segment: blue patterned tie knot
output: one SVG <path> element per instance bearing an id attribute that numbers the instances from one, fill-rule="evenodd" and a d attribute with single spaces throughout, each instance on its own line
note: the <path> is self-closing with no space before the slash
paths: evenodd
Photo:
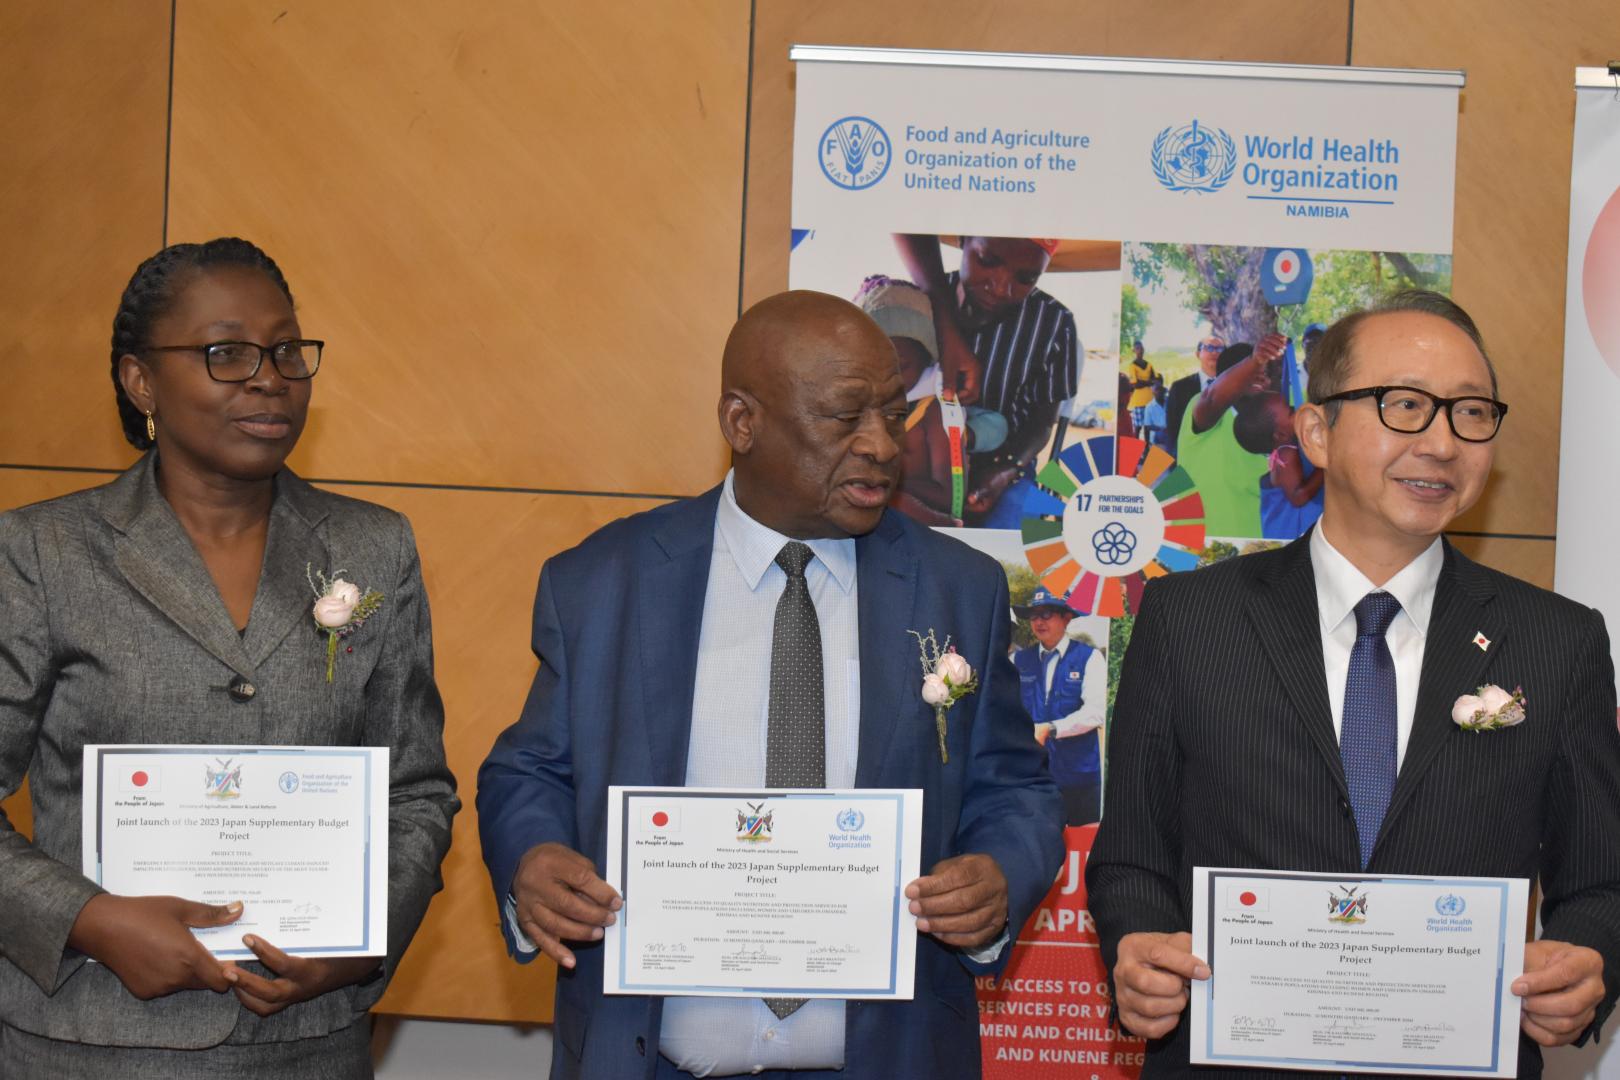
<path id="1" fill-rule="evenodd" d="M 1397 702 L 1395 665 L 1385 636 L 1396 615 L 1402 610 L 1399 601 L 1389 593 L 1380 591 L 1367 594 L 1356 606 L 1357 636 L 1349 660 L 1341 727 L 1341 758 L 1357 829 L 1361 864 L 1366 869 L 1392 795 L 1397 771 Z"/>
<path id="2" fill-rule="evenodd" d="M 1393 594 L 1377 590 L 1366 595 L 1355 607 L 1358 639 L 1365 637 L 1384 638 L 1395 617 L 1403 610 L 1399 601 Z"/>

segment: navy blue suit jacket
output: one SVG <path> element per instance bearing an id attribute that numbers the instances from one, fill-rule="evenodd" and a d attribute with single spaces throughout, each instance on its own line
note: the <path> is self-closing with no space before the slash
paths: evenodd
<path id="1" fill-rule="evenodd" d="M 501 735 L 479 773 L 478 807 L 483 848 L 497 896 L 504 900 L 524 853 L 550 840 L 584 853 L 604 872 L 608 785 L 680 786 L 684 781 L 698 650 L 719 488 L 615 523 L 549 561 L 540 574 L 532 641 L 541 666 L 520 720 Z M 889 511 L 872 533 L 857 540 L 861 691 L 856 786 L 924 790 L 923 868 L 963 852 L 993 855 L 1008 880 L 1011 927 L 1019 928 L 1051 885 L 1062 861 L 1062 806 L 1019 700 L 1019 681 L 1008 658 L 1009 606 L 1004 572 L 991 558 Z M 997 971 L 1012 951 L 1005 948 L 997 965 L 979 965 L 924 935 L 919 940 L 915 1001 L 848 1003 L 845 1078 L 887 1080 L 897 1076 L 978 1077 L 980 1056 L 973 974 Z M 662 998 L 602 995 L 602 949 L 576 948 L 577 968 L 559 971 L 552 1077 L 650 1078 L 656 1063 Z M 949 718 L 949 764 L 941 764 L 933 712 L 920 698 L 922 667 L 909 629 L 948 635 L 981 677 L 981 689 L 955 706 Z"/>

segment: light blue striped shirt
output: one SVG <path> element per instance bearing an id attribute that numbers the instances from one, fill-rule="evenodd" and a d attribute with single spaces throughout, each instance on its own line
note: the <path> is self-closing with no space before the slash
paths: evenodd
<path id="1" fill-rule="evenodd" d="M 716 517 L 714 543 L 699 642 L 686 782 L 689 787 L 763 787 L 765 779 L 770 666 L 775 610 L 787 579 L 773 560 L 790 538 L 750 518 L 736 503 L 732 474 L 727 475 Z M 695 1076 L 728 1075 L 766 1070 L 841 1068 L 844 1061 L 845 1001 L 813 1000 L 784 1020 L 776 1017 L 759 998 L 668 998 L 664 1003 L 659 1052 Z M 854 540 L 807 540 L 816 557 L 806 568 L 807 583 L 821 629 L 825 710 L 826 786 L 852 787 L 858 752 L 860 679 L 856 557 Z"/>

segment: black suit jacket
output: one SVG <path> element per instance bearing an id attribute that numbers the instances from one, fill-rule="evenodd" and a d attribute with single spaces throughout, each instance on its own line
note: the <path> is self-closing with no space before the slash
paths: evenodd
<path id="1" fill-rule="evenodd" d="M 1308 536 L 1286 547 L 1149 583 L 1126 656 L 1110 736 L 1106 811 L 1086 869 L 1089 898 L 1111 972 L 1122 936 L 1137 931 L 1189 931 L 1193 866 L 1359 873 L 1359 848 L 1328 697 Z M 1366 872 L 1540 878 L 1544 937 L 1593 947 L 1603 955 L 1606 993 L 1597 1024 L 1611 1011 L 1620 985 L 1620 748 L 1612 665 L 1602 616 L 1593 610 L 1472 562 L 1448 544 L 1427 634 L 1415 715 L 1400 773 Z M 1449 717 L 1455 698 L 1488 683 L 1525 690 L 1527 718 L 1517 727 L 1477 734 L 1461 730 Z M 1145 1076 L 1189 1074 L 1186 1015 L 1172 1034 L 1150 1044 Z M 1521 1035 L 1519 1077 L 1540 1076 L 1540 1050 Z M 1492 643 L 1483 651 L 1473 641 L 1479 632 Z"/>
<path id="2" fill-rule="evenodd" d="M 1191 403 L 1201 392 L 1199 373 L 1195 372 L 1173 382 L 1168 392 L 1166 407 L 1166 416 L 1167 420 L 1165 449 L 1174 456 L 1176 452 L 1183 415 Z"/>

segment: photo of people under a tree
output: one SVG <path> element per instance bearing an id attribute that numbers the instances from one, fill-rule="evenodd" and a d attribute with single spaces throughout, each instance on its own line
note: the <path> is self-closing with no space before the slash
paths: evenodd
<path id="1" fill-rule="evenodd" d="M 1127 339 L 1121 357 L 1129 357 L 1129 341 L 1143 339 L 1149 357 L 1166 377 L 1188 373 L 1196 362 L 1194 351 L 1197 341 L 1210 334 L 1226 343 L 1255 342 L 1274 331 L 1297 341 L 1312 324 L 1328 325 L 1345 313 L 1363 306 L 1394 290 L 1416 286 L 1449 294 L 1452 280 L 1451 256 L 1397 252 L 1329 250 L 1309 251 L 1315 277 L 1304 303 L 1277 307 L 1268 302 L 1261 286 L 1263 264 L 1272 248 L 1209 245 L 1128 243 L 1124 245 L 1121 336 Z"/>
<path id="2" fill-rule="evenodd" d="M 1329 324 L 1393 291 L 1415 287 L 1450 292 L 1451 256 L 1399 252 L 1290 249 L 1181 244 L 1128 243 L 1123 246 L 1120 312 L 1121 366 L 1118 378 L 1120 430 L 1170 454 L 1198 488 L 1210 537 L 1286 541 L 1305 534 L 1321 513 L 1323 476 L 1298 444 L 1292 419 L 1307 397 L 1311 352 Z"/>

